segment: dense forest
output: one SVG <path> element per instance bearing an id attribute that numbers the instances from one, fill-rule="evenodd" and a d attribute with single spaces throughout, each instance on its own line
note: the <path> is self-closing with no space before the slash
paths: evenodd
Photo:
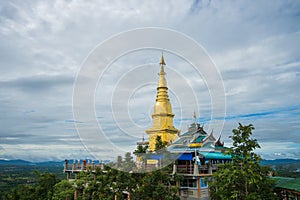
<path id="1" fill-rule="evenodd" d="M 14 189 L 21 187 L 25 185 L 36 185 L 38 182 L 38 174 L 48 173 L 54 175 L 56 180 L 61 180 L 65 179 L 65 175 L 63 172 L 63 167 L 62 163 L 48 163 L 36 164 L 20 162 L 19 163 L 13 162 L 8 162 L 6 163 L 2 163 L 0 169 L 0 199 L 4 199 L 3 194 L 8 193 Z"/>

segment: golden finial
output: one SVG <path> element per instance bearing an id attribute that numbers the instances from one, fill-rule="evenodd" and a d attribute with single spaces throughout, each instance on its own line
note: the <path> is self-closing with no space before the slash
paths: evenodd
<path id="1" fill-rule="evenodd" d="M 194 116 L 193 116 L 196 123 L 196 111 L 194 109 Z"/>
<path id="2" fill-rule="evenodd" d="M 163 53 L 162 51 L 162 56 L 160 61 L 160 65 L 166 65 L 164 59 Z"/>

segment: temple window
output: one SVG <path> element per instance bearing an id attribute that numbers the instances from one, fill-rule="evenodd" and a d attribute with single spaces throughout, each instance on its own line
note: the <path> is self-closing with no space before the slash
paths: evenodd
<path id="1" fill-rule="evenodd" d="M 205 178 L 200 178 L 200 187 L 203 188 L 207 188 L 208 187 L 207 180 L 206 182 Z"/>
<path id="2" fill-rule="evenodd" d="M 197 188 L 197 180 L 195 179 L 186 179 L 180 182 L 180 187 L 183 188 Z"/>

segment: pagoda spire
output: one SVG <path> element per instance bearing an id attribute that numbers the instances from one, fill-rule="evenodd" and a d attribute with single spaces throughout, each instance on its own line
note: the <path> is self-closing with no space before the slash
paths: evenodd
<path id="1" fill-rule="evenodd" d="M 164 70 L 165 63 L 163 53 L 161 58 L 160 65 L 161 69 L 160 67 L 159 79 L 157 91 L 157 97 L 156 101 L 170 102 L 169 101 L 167 82 L 165 76 L 166 74 Z"/>
<path id="2" fill-rule="evenodd" d="M 164 68 L 166 64 L 165 63 L 163 53 L 162 56 L 159 65 L 160 63 L 160 68 L 159 79 L 158 83 L 156 101 L 154 107 L 154 111 L 152 115 L 153 124 L 151 128 L 145 131 L 148 135 L 149 133 L 149 141 L 150 151 L 154 151 L 155 149 L 156 137 L 161 135 L 162 141 L 166 142 L 170 144 L 173 141 L 177 139 L 177 135 L 179 131 L 179 130 L 174 127 L 173 122 L 174 115 L 172 112 L 172 107 L 169 99 L 168 92 L 167 82 L 165 77 L 166 73 L 165 74 Z"/>
<path id="3" fill-rule="evenodd" d="M 166 65 L 164 59 L 163 53 L 162 51 L 162 56 L 160 62 L 161 67 L 162 66 Z"/>

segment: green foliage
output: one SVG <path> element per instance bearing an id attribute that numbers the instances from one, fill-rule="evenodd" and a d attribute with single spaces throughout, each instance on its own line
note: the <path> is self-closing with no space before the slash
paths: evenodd
<path id="1" fill-rule="evenodd" d="M 21 185 L 17 188 L 15 188 L 9 193 L 8 193 L 5 199 L 12 200 L 27 200 L 36 199 L 40 199 L 37 194 L 36 189 L 34 186 L 30 185 Z"/>
<path id="2" fill-rule="evenodd" d="M 43 200 L 52 199 L 54 189 L 54 185 L 57 183 L 57 179 L 55 175 L 50 173 L 45 173 L 41 174 L 40 172 L 36 171 L 35 173 L 37 177 L 37 184 L 35 185 L 21 185 L 18 187 L 13 189 L 4 196 L 4 199 L 11 200 L 17 200 L 15 199 L 22 200 L 30 200 L 34 199 L 39 200 Z"/>
<path id="3" fill-rule="evenodd" d="M 228 153 L 232 155 L 232 162 L 224 164 L 219 166 L 218 172 L 213 174 L 213 179 L 210 183 L 211 199 L 230 199 L 234 200 L 238 199 L 243 200 L 274 199 L 277 199 L 274 195 L 274 181 L 269 178 L 268 175 L 269 168 L 260 166 L 259 162 L 261 160 L 260 156 L 253 152 L 255 149 L 260 147 L 256 139 L 250 138 L 254 129 L 253 125 L 244 126 L 240 124 L 238 128 L 233 130 L 233 136 L 229 136 L 233 141 L 233 146 Z"/>
<path id="4" fill-rule="evenodd" d="M 115 180 L 115 177 L 117 170 L 111 168 L 105 167 L 105 172 L 99 169 L 98 168 L 95 174 L 95 179 L 89 183 L 87 187 L 85 187 L 84 192 L 85 198 L 88 199 L 99 199 L 112 200 L 114 199 L 113 188 L 113 184 Z"/>
<path id="5" fill-rule="evenodd" d="M 153 172 L 149 173 L 129 173 L 122 171 L 117 170 L 106 166 L 104 170 L 97 170 L 95 174 L 95 178 L 93 180 L 89 179 L 89 173 L 87 172 L 82 173 L 77 177 L 78 179 L 74 182 L 78 190 L 81 190 L 81 194 L 78 199 L 95 199 L 113 200 L 115 199 L 120 200 L 124 200 L 124 194 L 128 192 L 130 193 L 130 198 L 133 200 L 138 200 L 143 199 L 147 200 L 154 199 L 175 200 L 179 200 L 179 197 L 177 195 L 178 187 L 174 186 L 175 182 L 178 178 L 177 176 L 173 177 L 169 176 L 170 172 L 166 169 Z"/>
<path id="6" fill-rule="evenodd" d="M 53 174 L 47 173 L 41 174 L 40 172 L 36 171 L 36 172 L 38 179 L 38 184 L 36 187 L 36 192 L 40 200 L 41 199 L 51 199 L 51 198 L 53 195 L 53 187 L 57 182 L 56 176 Z"/>
<path id="7" fill-rule="evenodd" d="M 63 200 L 67 199 L 68 200 L 73 200 L 74 198 L 74 190 L 75 192 L 73 185 L 67 180 L 61 180 L 63 181 L 59 182 L 56 184 L 54 186 L 53 200 Z"/>
<path id="8" fill-rule="evenodd" d="M 277 164 L 270 165 L 270 167 L 272 167 L 276 169 L 276 171 L 274 171 L 275 175 L 276 176 L 287 177 L 296 178 L 300 178 L 300 174 L 299 167 L 300 166 L 299 162 L 294 162 L 296 163 Z"/>
<path id="9" fill-rule="evenodd" d="M 148 145 L 142 146 L 144 145 L 139 144 L 137 147 L 137 148 L 133 153 L 136 155 L 141 154 L 145 154 L 148 148 Z"/>
<path id="10" fill-rule="evenodd" d="M 125 155 L 123 166 L 122 170 L 126 172 L 134 171 L 136 167 L 136 165 L 130 152 L 127 152 Z"/>
<path id="11" fill-rule="evenodd" d="M 136 155 L 138 163 L 139 167 L 138 165 L 138 170 L 139 172 L 143 172 L 145 170 L 143 169 L 146 156 L 147 148 L 148 150 L 148 145 L 144 145 L 140 144 L 136 147 L 138 148 L 132 153 L 135 155 Z"/>
<path id="12" fill-rule="evenodd" d="M 179 188 L 175 186 L 175 182 L 178 181 L 178 176 L 172 177 L 170 176 L 170 172 L 168 169 L 170 168 L 164 168 L 166 169 L 162 169 L 148 173 L 144 174 L 142 174 L 142 178 L 139 187 L 138 186 L 137 191 L 134 195 L 134 199 L 142 199 L 149 200 L 156 199 L 161 200 L 159 199 L 170 200 L 175 200 L 180 199 L 177 194 Z"/>
<path id="13" fill-rule="evenodd" d="M 155 147 L 155 151 L 158 151 L 165 148 L 168 144 L 168 143 L 164 141 L 163 143 L 161 136 L 157 136 L 156 138 Z"/>
<path id="14" fill-rule="evenodd" d="M 123 161 L 122 156 L 118 156 L 117 159 L 116 167 L 119 169 L 122 167 Z"/>
<path id="15" fill-rule="evenodd" d="M 254 128 L 252 124 L 247 125 L 249 126 L 244 126 L 239 123 L 239 125 L 238 129 L 234 129 L 232 130 L 233 134 L 233 136 L 229 136 L 233 141 L 233 147 L 231 148 L 230 149 L 228 153 L 232 155 L 233 159 L 231 160 L 235 163 L 246 163 L 249 161 L 258 162 L 261 160 L 260 156 L 256 154 L 253 152 L 256 148 L 260 148 L 260 147 L 256 139 L 251 139 L 250 137 L 252 134 L 252 130 L 254 130 Z"/>
<path id="16" fill-rule="evenodd" d="M 45 164 L 27 165 L 26 164 L 22 165 L 11 164 L 3 165 L 1 163 L 0 170 L 0 199 L 5 199 L 6 194 L 11 193 L 11 192 L 14 187 L 16 191 L 18 187 L 22 185 L 32 185 L 34 186 L 38 184 L 38 179 L 37 174 L 32 172 L 34 171 L 38 171 L 42 173 L 49 172 L 47 173 L 55 174 L 57 178 L 55 179 L 64 179 L 65 175 L 62 171 L 62 164 L 60 163 L 50 163 L 46 165 Z"/>

